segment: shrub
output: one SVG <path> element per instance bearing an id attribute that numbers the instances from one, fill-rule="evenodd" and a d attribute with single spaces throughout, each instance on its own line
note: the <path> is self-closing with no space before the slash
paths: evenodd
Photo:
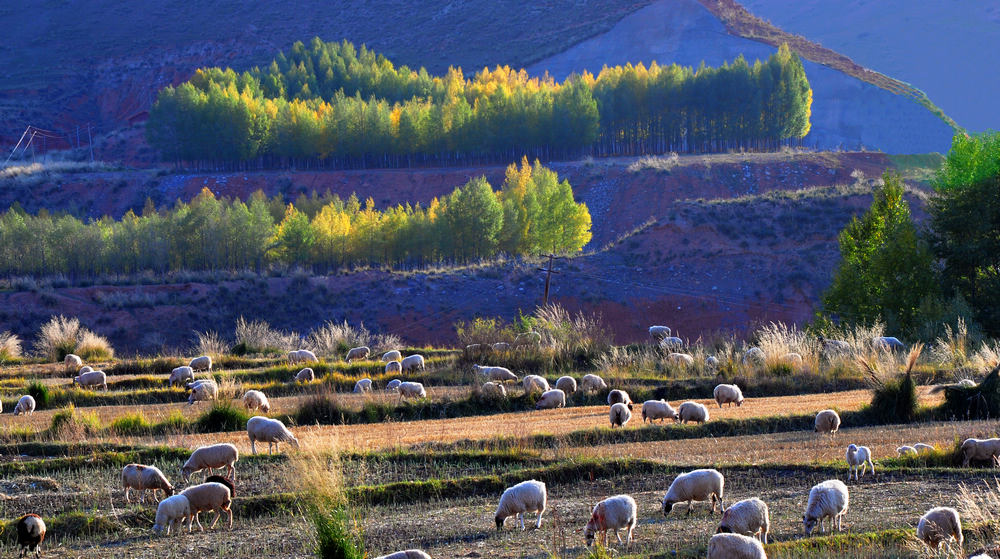
<path id="1" fill-rule="evenodd" d="M 210 331 L 206 332 L 196 332 L 196 350 L 199 355 L 204 355 L 216 356 L 226 354 L 230 347 L 226 341 L 215 331 Z"/>
<path id="2" fill-rule="evenodd" d="M 294 454 L 291 460 L 294 484 L 299 487 L 304 498 L 301 503 L 305 515 L 312 524 L 316 532 L 316 556 L 326 559 L 361 559 L 365 557 L 363 536 L 359 522 L 352 516 L 352 512 L 343 491 L 342 471 L 335 451 L 330 458 L 313 453 L 305 452 Z"/>
<path id="3" fill-rule="evenodd" d="M 374 353 L 402 347 L 402 342 L 400 338 L 392 334 L 375 334 L 368 330 L 363 323 L 358 327 L 353 327 L 346 320 L 340 324 L 330 321 L 311 332 L 305 342 L 305 346 L 313 351 L 319 356 L 330 356 L 341 355 L 351 348 L 362 346 L 369 346 Z"/>
<path id="4" fill-rule="evenodd" d="M 237 321 L 235 332 L 236 344 L 233 348 L 232 352 L 237 355 L 258 354 L 279 355 L 296 348 L 300 343 L 300 336 L 295 333 L 286 333 L 273 329 L 266 321 L 247 321 L 242 315 Z"/>
<path id="5" fill-rule="evenodd" d="M 114 419 L 108 427 L 109 430 L 120 436 L 146 435 L 151 433 L 154 425 L 149 421 L 141 411 L 138 412 L 125 414 Z"/>
<path id="6" fill-rule="evenodd" d="M 958 385 L 944 385 L 934 390 L 943 390 L 945 395 L 945 401 L 940 408 L 940 414 L 946 418 L 953 418 L 966 419 L 1000 417 L 1000 364 L 990 372 L 982 382 L 975 386 L 969 387 Z"/>
<path id="7" fill-rule="evenodd" d="M 22 357 L 21 341 L 19 337 L 9 331 L 0 332 L 0 362 L 16 359 Z"/>
<path id="8" fill-rule="evenodd" d="M 196 420 L 194 425 L 197 432 L 203 433 L 236 431 L 245 430 L 247 421 L 252 417 L 243 409 L 238 407 L 227 401 L 216 401 L 211 408 Z"/>
<path id="9" fill-rule="evenodd" d="M 101 361 L 113 359 L 114 352 L 109 341 L 105 338 L 87 330 L 82 329 L 75 351 L 82 359 L 89 361 Z"/>
<path id="10" fill-rule="evenodd" d="M 100 430 L 100 422 L 95 412 L 78 413 L 71 403 L 68 407 L 53 415 L 48 432 L 51 439 L 68 440 L 75 437 L 97 434 Z"/>
<path id="11" fill-rule="evenodd" d="M 859 361 L 868 374 L 870 383 L 873 389 L 873 396 L 869 409 L 874 420 L 880 423 L 903 423 L 913 421 L 916 416 L 918 404 L 916 384 L 912 377 L 912 370 L 923 348 L 923 344 L 916 344 L 911 350 L 907 360 L 907 364 L 904 374 L 894 377 L 889 377 L 887 373 L 882 373 L 870 361 L 859 357 Z"/>
<path id="12" fill-rule="evenodd" d="M 44 409 L 49 405 L 51 398 L 51 394 L 49 388 L 40 382 L 34 381 L 27 386 L 26 392 L 33 397 L 36 403 L 36 409 Z"/>
<path id="13" fill-rule="evenodd" d="M 52 361 L 59 362 L 63 360 L 67 354 L 75 353 L 85 360 L 107 360 L 112 358 L 114 354 L 113 350 L 107 339 L 92 332 L 81 326 L 77 318 L 70 318 L 60 315 L 51 318 L 47 323 L 42 326 L 35 344 L 35 350 L 37 354 Z"/>

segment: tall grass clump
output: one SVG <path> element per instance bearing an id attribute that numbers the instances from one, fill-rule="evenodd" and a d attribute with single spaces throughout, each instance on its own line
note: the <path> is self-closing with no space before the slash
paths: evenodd
<path id="1" fill-rule="evenodd" d="M 32 381 L 27 387 L 26 392 L 33 397 L 36 403 L 36 409 L 44 409 L 49 406 L 51 399 L 51 393 L 49 387 L 37 381 Z"/>
<path id="2" fill-rule="evenodd" d="M 279 355 L 295 349 L 300 345 L 301 337 L 294 332 L 288 333 L 273 329 L 267 322 L 258 320 L 250 321 L 241 316 L 237 321 L 235 331 L 236 343 L 231 352 L 237 355 L 259 354 L 272 355 Z"/>
<path id="3" fill-rule="evenodd" d="M 219 356 L 228 353 L 230 346 L 216 331 L 208 331 L 206 332 L 196 332 L 195 347 L 196 351 L 200 355 Z"/>
<path id="4" fill-rule="evenodd" d="M 802 367 L 816 371 L 819 369 L 819 348 L 818 341 L 793 325 L 789 326 L 783 323 L 772 322 L 754 332 L 758 347 L 765 353 L 764 367 L 769 370 L 779 368 L 790 370 L 798 368 L 798 364 L 789 360 L 786 356 L 793 353 L 799 354 L 803 360 Z"/>
<path id="5" fill-rule="evenodd" d="M 0 334 L 0 362 L 18 359 L 22 356 L 22 343 L 19 337 L 9 331 L 5 331 Z"/>
<path id="6" fill-rule="evenodd" d="M 63 360 L 67 354 L 74 353 L 86 360 L 104 360 L 111 359 L 114 354 L 112 347 L 106 338 L 100 336 L 81 326 L 78 318 L 60 315 L 53 317 L 42 326 L 35 344 L 35 353 L 49 360 L 58 362 Z"/>
<path id="7" fill-rule="evenodd" d="M 586 314 L 581 311 L 574 315 L 558 304 L 551 304 L 537 309 L 526 323 L 541 335 L 541 346 L 554 351 L 564 366 L 592 367 L 595 360 L 612 346 L 613 337 L 611 331 L 605 324 L 599 314 Z"/>
<path id="8" fill-rule="evenodd" d="M 302 498 L 300 505 L 305 516 L 313 525 L 315 532 L 315 554 L 322 559 L 363 559 L 365 555 L 361 527 L 345 497 L 343 489 L 342 471 L 338 453 L 335 448 L 332 453 L 321 455 L 313 451 L 299 452 L 289 456 L 291 483 L 301 491 Z"/>
<path id="9" fill-rule="evenodd" d="M 923 348 L 923 344 L 917 343 L 911 350 L 907 358 L 905 371 L 902 375 L 879 369 L 875 363 L 860 357 L 859 362 L 868 375 L 868 380 L 873 391 L 873 396 L 869 409 L 874 419 L 881 423 L 904 423 L 913 421 L 916 416 L 918 405 L 916 383 L 912 376 L 912 370 Z"/>
<path id="10" fill-rule="evenodd" d="M 963 367 L 970 361 L 969 338 L 969 333 L 964 319 L 959 316 L 955 330 L 948 324 L 944 324 L 944 336 L 936 338 L 929 352 L 933 362 L 943 367 Z"/>
<path id="11" fill-rule="evenodd" d="M 208 411 L 201 415 L 195 422 L 196 431 L 202 433 L 239 431 L 245 430 L 247 422 L 252 416 L 245 410 L 228 401 L 222 401 L 216 400 Z"/>
<path id="12" fill-rule="evenodd" d="M 54 440 L 69 441 L 87 436 L 98 434 L 101 429 L 100 421 L 95 412 L 79 413 L 71 403 L 65 409 L 61 410 L 53 415 L 48 432 L 49 437 Z"/>
<path id="13" fill-rule="evenodd" d="M 305 342 L 306 347 L 314 352 L 319 356 L 330 356 L 341 355 L 351 348 L 355 347 L 366 346 L 372 349 L 373 353 L 402 348 L 402 341 L 397 335 L 389 334 L 373 333 L 366 328 L 362 322 L 358 327 L 351 326 L 346 320 L 341 323 L 330 321 L 310 332 Z"/>

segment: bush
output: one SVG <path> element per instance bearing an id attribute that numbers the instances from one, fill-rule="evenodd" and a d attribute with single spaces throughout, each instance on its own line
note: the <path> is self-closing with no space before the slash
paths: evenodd
<path id="1" fill-rule="evenodd" d="M 109 341 L 105 338 L 87 330 L 82 329 L 78 343 L 74 352 L 86 361 L 105 361 L 113 358 L 114 352 Z"/>
<path id="2" fill-rule="evenodd" d="M 0 362 L 12 360 L 20 358 L 22 355 L 21 342 L 20 338 L 9 331 L 0 332 Z"/>
<path id="3" fill-rule="evenodd" d="M 297 348 L 300 344 L 301 337 L 294 332 L 288 333 L 273 329 L 266 321 L 247 321 L 242 315 L 237 321 L 235 330 L 236 344 L 231 351 L 236 355 L 261 354 L 270 355 L 280 355 Z"/>
<path id="4" fill-rule="evenodd" d="M 45 409 L 49 405 L 51 398 L 51 394 L 49 388 L 40 382 L 34 381 L 27 386 L 26 392 L 33 397 L 36 403 L 36 409 Z"/>
<path id="5" fill-rule="evenodd" d="M 970 387 L 958 385 L 946 385 L 941 388 L 945 394 L 945 401 L 940 408 L 940 414 L 945 418 L 973 419 L 982 418 L 995 418 L 1000 416 L 1000 366 L 995 366 L 992 370 L 980 384 Z"/>
<path id="6" fill-rule="evenodd" d="M 353 327 L 346 320 L 340 324 L 330 321 L 310 333 L 305 343 L 306 347 L 312 350 L 320 357 L 342 355 L 352 347 L 366 346 L 372 349 L 373 354 L 402 347 L 402 340 L 393 334 L 375 334 L 371 332 L 362 324 L 358 327 Z"/>
<path id="7" fill-rule="evenodd" d="M 868 410 L 874 421 L 881 424 L 894 423 L 905 423 L 913 421 L 917 414 L 918 402 L 916 384 L 912 377 L 912 370 L 923 348 L 923 344 L 916 344 L 911 350 L 907 360 L 907 364 L 904 374 L 894 377 L 890 377 L 885 373 L 880 372 L 869 360 L 858 359 L 869 375 L 869 380 L 873 390 L 873 397 Z"/>
<path id="8" fill-rule="evenodd" d="M 235 406 L 231 403 L 227 401 L 217 401 L 213 404 L 212 408 L 199 417 L 194 424 L 196 431 L 202 433 L 240 431 L 246 429 L 246 423 L 252 417 L 243 409 Z"/>
<path id="9" fill-rule="evenodd" d="M 84 413 L 77 413 L 74 406 L 71 403 L 69 406 L 53 415 L 48 432 L 51 439 L 66 440 L 84 435 L 92 435 L 97 434 L 100 430 L 100 423 L 96 413 L 92 412 Z"/>
<path id="10" fill-rule="evenodd" d="M 51 318 L 47 323 L 42 326 L 35 344 L 35 351 L 41 356 L 51 361 L 61 362 L 67 354 L 74 353 L 86 360 L 107 360 L 112 358 L 114 354 L 113 350 L 107 339 L 92 332 L 81 326 L 78 318 L 70 318 L 60 315 Z"/>
<path id="11" fill-rule="evenodd" d="M 107 429 L 120 436 L 135 436 L 151 434 L 154 426 L 145 416 L 141 411 L 123 415 L 113 420 Z"/>

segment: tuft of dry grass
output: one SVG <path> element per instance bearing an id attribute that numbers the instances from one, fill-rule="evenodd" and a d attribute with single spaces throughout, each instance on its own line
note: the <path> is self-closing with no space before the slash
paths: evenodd
<path id="1" fill-rule="evenodd" d="M 9 331 L 0 332 L 0 361 L 10 360 L 20 358 L 22 355 L 22 343 L 19 337 Z"/>
<path id="2" fill-rule="evenodd" d="M 242 315 L 237 321 L 235 331 L 236 345 L 233 353 L 242 354 L 281 354 L 298 348 L 301 342 L 301 336 L 294 332 L 288 333 L 273 329 L 267 322 L 260 320 L 247 321 Z"/>
<path id="3" fill-rule="evenodd" d="M 363 323 L 356 327 L 350 325 L 346 320 L 341 323 L 330 321 L 309 333 L 304 345 L 319 356 L 339 356 L 351 348 L 355 347 L 366 346 L 372 349 L 373 354 L 403 347 L 402 339 L 393 334 L 377 334 L 368 330 Z"/>
<path id="4" fill-rule="evenodd" d="M 110 343 L 107 339 L 90 331 L 82 326 L 77 318 L 60 315 L 53 317 L 41 327 L 35 346 L 35 352 L 46 359 L 57 362 L 62 361 L 66 354 L 74 353 L 86 360 L 105 360 L 113 358 L 114 353 Z"/>
<path id="5" fill-rule="evenodd" d="M 196 350 L 199 355 L 207 355 L 215 357 L 228 353 L 230 346 L 216 331 L 208 331 L 206 332 L 196 332 L 196 341 L 195 346 Z"/>

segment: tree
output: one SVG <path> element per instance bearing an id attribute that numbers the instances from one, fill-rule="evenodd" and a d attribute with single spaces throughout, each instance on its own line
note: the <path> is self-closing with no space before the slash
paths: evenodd
<path id="1" fill-rule="evenodd" d="M 496 253 L 498 237 L 502 225 L 503 213 L 499 202 L 486 178 L 481 176 L 470 181 L 462 188 L 457 188 L 449 197 L 443 217 L 452 238 L 455 259 L 460 260 L 475 258 L 491 257 Z"/>
<path id="2" fill-rule="evenodd" d="M 312 228 L 307 215 L 297 210 L 290 202 L 286 208 L 284 219 L 279 223 L 274 232 L 272 239 L 272 249 L 275 255 L 280 261 L 290 264 L 296 263 L 307 264 L 312 246 L 315 241 L 315 233 Z"/>

